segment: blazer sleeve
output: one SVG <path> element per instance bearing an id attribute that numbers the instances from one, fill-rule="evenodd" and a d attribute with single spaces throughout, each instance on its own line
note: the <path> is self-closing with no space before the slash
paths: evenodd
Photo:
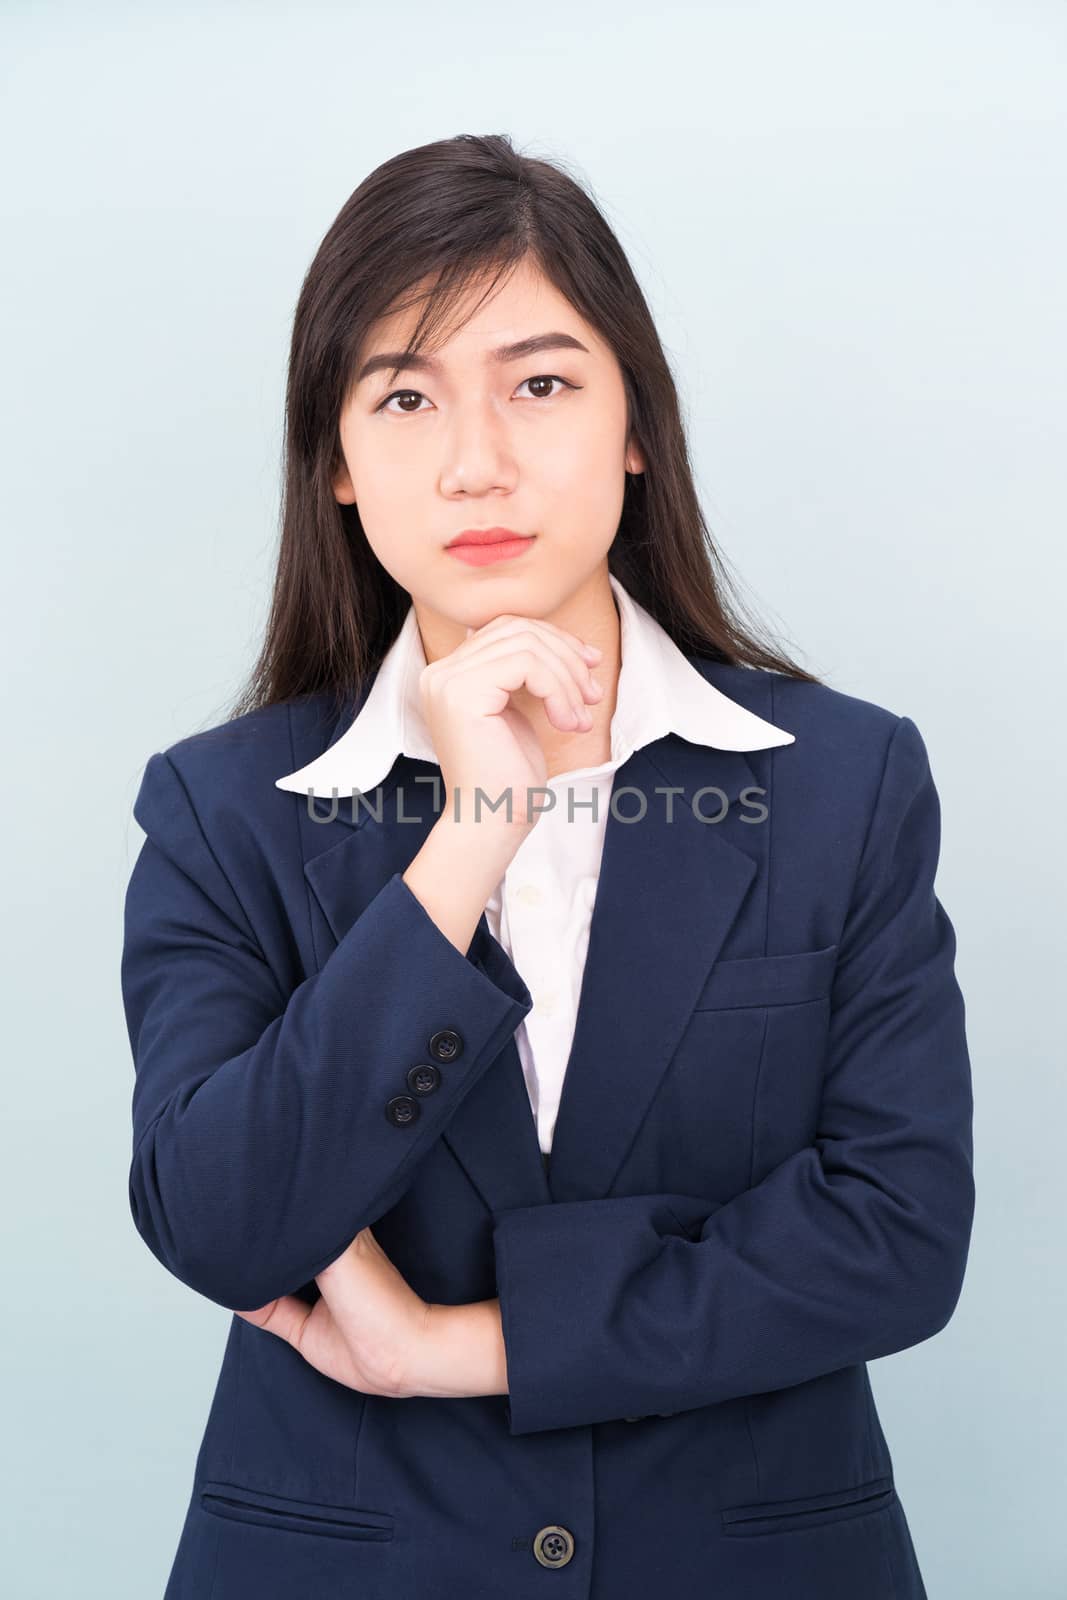
<path id="1" fill-rule="evenodd" d="M 383 885 L 316 974 L 285 994 L 208 840 L 182 778 L 166 752 L 148 761 L 133 812 L 146 833 L 126 890 L 120 985 L 135 1069 L 129 1199 L 136 1228 L 162 1264 L 189 1287 L 231 1310 L 252 1310 L 307 1284 L 398 1199 L 449 1119 L 533 1004 L 526 985 L 496 939 L 474 940 L 464 956 L 443 933 L 398 872 Z M 387 1101 L 408 1091 L 406 1072 L 425 1058 L 428 1038 L 441 1028 L 457 1029 L 462 1053 L 442 1068 L 439 1088 L 420 1099 L 417 1120 L 398 1126 L 385 1116 Z"/>
<path id="2" fill-rule="evenodd" d="M 815 1143 L 788 1157 L 759 1184 L 718 1206 L 683 1195 L 640 1195 L 521 1207 L 496 1213 L 493 1236 L 507 1366 L 510 1432 L 516 1435 L 618 1418 L 670 1413 L 795 1384 L 912 1346 L 946 1325 L 961 1293 L 973 1216 L 972 1091 L 963 999 L 954 974 L 955 934 L 933 889 L 940 842 L 940 808 L 923 741 L 915 724 L 904 716 L 894 726 L 842 937 L 832 994 L 828 1053 Z"/>

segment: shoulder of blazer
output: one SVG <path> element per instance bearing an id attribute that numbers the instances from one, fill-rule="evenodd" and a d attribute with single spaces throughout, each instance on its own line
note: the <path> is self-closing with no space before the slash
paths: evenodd
<path id="1" fill-rule="evenodd" d="M 883 755 L 901 719 L 899 714 L 876 702 L 848 693 L 823 682 L 813 683 L 767 669 L 720 663 L 702 655 L 690 658 L 703 676 L 724 694 L 765 719 L 795 734 L 795 744 L 775 748 L 771 753 L 775 761 L 804 767 L 814 761 L 823 769 L 837 751 L 849 751 L 854 759 L 867 751 L 875 762 Z"/>
<path id="2" fill-rule="evenodd" d="M 334 697 L 325 692 L 257 709 L 186 736 L 148 757 L 133 813 L 146 833 L 152 834 L 154 822 L 179 785 L 203 828 L 213 837 L 235 830 L 245 835 L 271 825 L 292 826 L 293 796 L 275 787 L 274 779 L 328 745 L 341 713 Z"/>
<path id="3" fill-rule="evenodd" d="M 915 828 L 939 828 L 939 807 L 925 740 L 913 720 L 878 703 L 829 686 L 762 669 L 727 667 L 700 659 L 698 666 L 721 690 L 796 737 L 792 744 L 750 754 L 748 758 L 768 794 L 778 859 L 792 851 L 804 854 L 806 882 L 847 884 L 850 904 L 855 897 L 863 860 L 891 862 L 894 838 L 911 812 Z"/>
<path id="4" fill-rule="evenodd" d="M 817 839 L 832 849 L 839 866 L 858 855 L 876 818 L 878 804 L 891 762 L 890 752 L 898 740 L 895 781 L 920 781 L 928 760 L 925 743 L 913 720 L 876 702 L 821 683 L 813 683 L 767 669 L 723 665 L 703 657 L 693 657 L 698 669 L 721 691 L 769 721 L 795 734 L 792 744 L 750 754 L 748 758 L 768 792 L 781 837 L 789 835 L 791 818 L 817 857 Z"/>

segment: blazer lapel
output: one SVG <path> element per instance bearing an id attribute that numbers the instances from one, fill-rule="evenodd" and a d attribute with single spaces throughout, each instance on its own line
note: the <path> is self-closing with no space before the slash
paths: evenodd
<path id="1" fill-rule="evenodd" d="M 736 800 L 741 790 L 758 782 L 744 753 L 696 746 L 671 734 L 637 751 L 615 774 L 575 1030 L 555 1126 L 548 1175 L 552 1198 L 559 1201 L 606 1198 L 675 1052 L 700 993 L 756 873 L 756 862 L 740 845 L 749 824 L 740 822 Z M 648 810 L 638 821 L 619 820 L 614 798 L 629 785 L 640 791 Z M 624 818 L 640 815 L 639 797 L 623 795 L 616 805 Z M 666 787 L 673 789 L 673 820 L 668 821 Z"/>

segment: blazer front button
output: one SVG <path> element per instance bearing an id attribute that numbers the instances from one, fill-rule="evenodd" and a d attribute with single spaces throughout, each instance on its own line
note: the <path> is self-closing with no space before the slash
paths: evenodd
<path id="1" fill-rule="evenodd" d="M 436 1061 L 447 1062 L 455 1060 L 463 1053 L 464 1041 L 458 1031 L 451 1028 L 444 1028 L 433 1033 L 429 1040 L 428 1048 L 431 1055 Z"/>
<path id="2" fill-rule="evenodd" d="M 438 1087 L 441 1077 L 439 1070 L 434 1065 L 419 1063 L 408 1070 L 406 1080 L 413 1093 L 419 1095 L 426 1095 L 432 1092 Z"/>
<path id="3" fill-rule="evenodd" d="M 572 1558 L 574 1551 L 574 1539 L 569 1530 L 559 1525 L 548 1525 L 538 1531 L 534 1538 L 533 1547 L 535 1557 L 542 1566 L 553 1568 L 564 1566 Z"/>
<path id="4" fill-rule="evenodd" d="M 387 1119 L 396 1126 L 405 1126 L 414 1123 L 422 1111 L 417 1100 L 408 1095 L 398 1095 L 388 1101 L 385 1108 Z"/>

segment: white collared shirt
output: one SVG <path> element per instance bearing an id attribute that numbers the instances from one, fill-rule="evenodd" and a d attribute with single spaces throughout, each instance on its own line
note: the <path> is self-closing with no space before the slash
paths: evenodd
<path id="1" fill-rule="evenodd" d="M 690 742 L 739 751 L 791 744 L 795 736 L 759 717 L 712 686 L 688 660 L 655 618 L 609 573 L 620 621 L 620 664 L 615 708 L 610 727 L 611 758 L 603 764 L 570 770 L 547 779 L 556 801 L 524 838 L 485 908 L 490 931 L 503 947 L 530 990 L 534 1005 L 514 1034 L 542 1152 L 550 1151 L 576 1021 L 614 773 L 635 751 L 673 731 Z M 413 605 L 383 661 L 362 708 L 341 738 L 311 764 L 276 780 L 276 787 L 323 796 L 369 793 L 388 775 L 398 755 L 438 763 L 420 705 L 417 680 L 426 663 Z"/>

